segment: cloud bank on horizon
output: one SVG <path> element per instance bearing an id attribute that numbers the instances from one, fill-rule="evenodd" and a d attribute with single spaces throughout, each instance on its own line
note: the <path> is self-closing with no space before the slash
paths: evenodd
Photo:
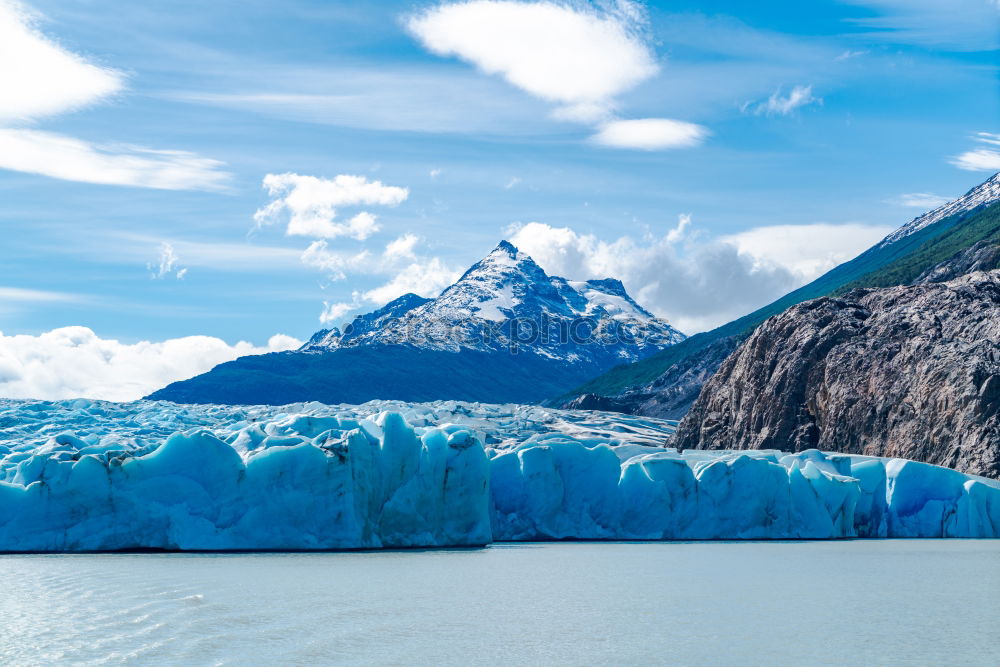
<path id="1" fill-rule="evenodd" d="M 125 401 L 136 400 L 172 382 L 189 378 L 209 370 L 214 366 L 241 356 L 297 349 L 303 342 L 283 334 L 272 335 L 266 346 L 256 346 L 244 341 L 230 345 L 218 338 L 207 336 L 190 336 L 158 342 L 143 341 L 132 344 L 101 338 L 87 327 L 67 326 L 37 335 L 6 335 L 0 331 L 0 397 L 53 400 L 79 398 Z"/>

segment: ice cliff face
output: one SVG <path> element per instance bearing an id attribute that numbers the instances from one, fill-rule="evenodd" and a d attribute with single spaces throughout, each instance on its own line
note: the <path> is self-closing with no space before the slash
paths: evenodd
<path id="1" fill-rule="evenodd" d="M 1000 477 L 1000 271 L 975 272 L 949 281 L 851 292 L 841 298 L 823 298 L 801 304 L 765 322 L 727 359 L 705 387 L 675 435 L 678 448 L 729 449 L 786 448 L 796 451 L 813 448 L 920 460 L 995 478 Z M 957 258 L 972 261 L 988 247 Z"/>
<path id="2" fill-rule="evenodd" d="M 389 345 L 405 345 L 428 350 L 505 352 L 515 351 L 572 363 L 619 363 L 634 360 L 684 339 L 684 335 L 637 304 L 626 292 L 621 282 L 614 279 L 575 281 L 548 275 L 530 257 L 504 241 L 434 300 L 411 294 L 403 295 L 378 311 L 356 318 L 343 332 L 328 330 L 317 333 L 302 349 L 308 351 L 327 351 L 338 348 Z"/>
<path id="3" fill-rule="evenodd" d="M 789 456 L 776 451 L 740 453 L 686 452 L 632 443 L 671 424 L 594 414 L 454 403 L 415 405 L 335 407 L 316 404 L 240 410 L 231 406 L 177 406 L 172 404 L 2 401 L 0 411 L 0 551 L 66 551 L 132 549 L 314 549 L 481 545 L 496 540 L 577 539 L 760 539 L 870 537 L 1000 537 L 1000 484 L 942 468 L 903 460 L 806 452 Z M 61 418 L 75 428 L 38 442 L 35 432 L 56 429 Z M 197 425 L 161 439 L 158 435 L 178 424 Z"/>

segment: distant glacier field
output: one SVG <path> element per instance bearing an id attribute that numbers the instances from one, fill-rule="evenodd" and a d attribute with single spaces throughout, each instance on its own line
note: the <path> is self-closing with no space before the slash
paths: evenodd
<path id="1" fill-rule="evenodd" d="M 977 537 L 1000 537 L 1000 483 L 921 463 L 814 451 L 678 452 L 667 447 L 674 422 L 597 412 L 552 410 L 533 406 L 469 404 L 450 401 L 422 404 L 376 401 L 359 406 L 331 406 L 314 403 L 276 407 L 186 406 L 163 402 L 31 401 L 4 400 L 0 402 L 0 551 L 60 552 L 134 550 L 305 550 L 480 546 L 496 542 L 551 540 L 698 540 Z"/>

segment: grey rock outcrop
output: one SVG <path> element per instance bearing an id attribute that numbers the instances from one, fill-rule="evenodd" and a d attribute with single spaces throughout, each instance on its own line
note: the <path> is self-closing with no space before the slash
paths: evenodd
<path id="1" fill-rule="evenodd" d="M 609 411 L 676 420 L 680 419 L 686 414 L 707 380 L 714 374 L 728 355 L 734 351 L 746 336 L 731 336 L 715 341 L 695 354 L 688 356 L 669 367 L 651 383 L 609 397 L 592 393 L 582 394 L 556 404 L 559 408 Z"/>
<path id="2" fill-rule="evenodd" d="M 982 240 L 922 273 L 912 284 L 918 284 L 932 282 L 944 282 L 975 271 L 985 271 L 1000 269 L 1000 244 L 991 240 Z"/>
<path id="3" fill-rule="evenodd" d="M 1000 271 L 977 272 L 950 280 L 881 289 L 854 290 L 841 298 L 820 298 L 800 304 L 764 322 L 723 364 L 708 382 L 674 436 L 679 448 L 822 450 L 907 458 L 951 467 L 969 473 L 1000 478 Z"/>

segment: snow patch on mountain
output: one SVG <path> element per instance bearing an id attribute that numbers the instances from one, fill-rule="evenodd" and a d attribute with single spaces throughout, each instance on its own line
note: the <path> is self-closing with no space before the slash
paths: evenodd
<path id="1" fill-rule="evenodd" d="M 573 281 L 547 274 L 533 259 L 504 240 L 497 247 L 433 300 L 407 294 L 374 312 L 358 317 L 341 332 L 335 328 L 318 332 L 302 349 L 306 351 L 326 351 L 337 348 L 378 345 L 401 345 L 438 350 L 514 351 L 573 362 L 630 362 L 685 339 L 684 335 L 633 301 L 620 281 L 613 279 Z"/>
<path id="2" fill-rule="evenodd" d="M 878 247 L 889 245 L 918 231 L 950 216 L 965 212 L 1000 201 L 1000 171 L 992 177 L 983 183 L 973 188 L 964 195 L 916 218 L 908 224 L 904 225 L 889 235 L 880 243 Z"/>

